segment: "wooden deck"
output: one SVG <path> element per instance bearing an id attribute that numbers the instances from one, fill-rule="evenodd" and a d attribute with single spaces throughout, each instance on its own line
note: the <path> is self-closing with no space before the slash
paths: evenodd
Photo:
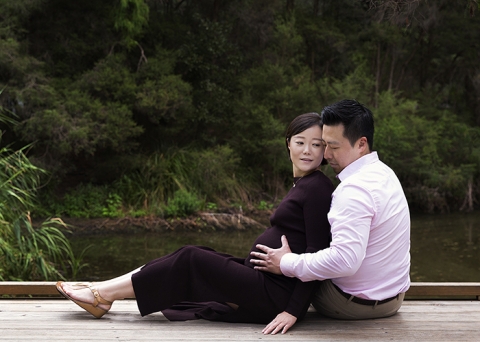
<path id="1" fill-rule="evenodd" d="M 53 283 L 18 283 L 2 282 L 0 286 L 0 294 L 19 295 L 29 292 L 36 296 L 31 298 L 8 298 L 0 299 L 0 341 L 89 341 L 93 340 L 110 341 L 250 341 L 267 340 L 290 341 L 480 341 L 480 301 L 476 299 L 480 294 L 480 283 L 421 283 L 413 284 L 402 307 L 397 315 L 382 319 L 355 321 L 343 321 L 330 319 L 317 314 L 312 308 L 303 322 L 299 323 L 285 335 L 265 336 L 260 332 L 264 325 L 246 324 L 233 324 L 200 320 L 183 322 L 169 322 L 160 313 L 141 318 L 139 314 L 134 300 L 124 300 L 115 302 L 111 312 L 100 319 L 94 318 L 74 304 L 57 296 Z"/>

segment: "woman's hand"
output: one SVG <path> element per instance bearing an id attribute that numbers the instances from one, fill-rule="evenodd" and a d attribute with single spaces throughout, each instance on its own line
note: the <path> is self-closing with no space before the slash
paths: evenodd
<path id="1" fill-rule="evenodd" d="M 296 317 L 284 311 L 276 316 L 276 318 L 265 327 L 262 331 L 263 334 L 271 334 L 273 335 L 281 331 L 282 334 L 285 334 L 288 330 L 290 328 L 296 323 L 297 319 Z"/>

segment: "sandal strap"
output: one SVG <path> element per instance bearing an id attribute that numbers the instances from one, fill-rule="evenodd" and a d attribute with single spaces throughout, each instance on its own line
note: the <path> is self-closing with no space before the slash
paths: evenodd
<path id="1" fill-rule="evenodd" d="M 96 288 L 94 288 L 92 284 L 89 284 L 88 287 L 91 291 L 94 297 L 94 301 L 93 306 L 96 307 L 100 304 L 111 305 L 112 305 L 112 302 L 106 300 L 101 296 Z"/>
<path id="2" fill-rule="evenodd" d="M 94 284 L 88 282 L 81 282 L 73 284 L 70 286 L 77 288 L 85 288 L 89 287 Z"/>

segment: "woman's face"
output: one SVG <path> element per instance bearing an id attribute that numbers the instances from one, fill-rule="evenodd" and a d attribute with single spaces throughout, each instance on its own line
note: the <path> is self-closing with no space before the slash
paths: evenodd
<path id="1" fill-rule="evenodd" d="M 288 147 L 290 152 L 290 157 L 293 164 L 293 169 L 294 177 L 302 177 L 319 167 L 324 155 L 324 144 L 322 138 L 322 129 L 317 125 L 315 125 L 291 137 Z"/>

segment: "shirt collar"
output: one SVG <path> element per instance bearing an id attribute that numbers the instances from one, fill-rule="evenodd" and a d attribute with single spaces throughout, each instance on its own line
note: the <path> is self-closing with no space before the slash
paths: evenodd
<path id="1" fill-rule="evenodd" d="M 341 181 L 345 180 L 347 178 L 358 171 L 366 165 L 371 164 L 378 161 L 379 160 L 378 155 L 376 151 L 367 154 L 363 156 L 351 163 L 342 170 L 337 176 L 337 178 Z"/>

